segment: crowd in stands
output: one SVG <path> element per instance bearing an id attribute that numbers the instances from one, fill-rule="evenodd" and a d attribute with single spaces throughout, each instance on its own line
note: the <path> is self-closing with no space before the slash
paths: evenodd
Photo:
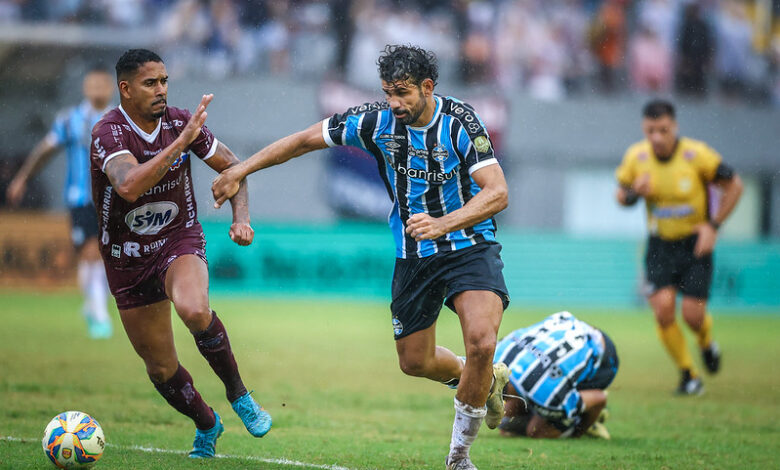
<path id="1" fill-rule="evenodd" d="M 780 0 L 294 0 L 4 0 L 0 0 L 0 25 L 4 22 L 50 22 L 154 28 L 171 74 L 204 73 L 214 77 L 266 73 L 303 79 L 328 77 L 345 78 L 359 85 L 375 86 L 375 59 L 386 43 L 410 43 L 434 50 L 440 58 L 443 79 L 478 86 L 497 86 L 507 92 L 523 91 L 539 99 L 556 100 L 579 94 L 595 93 L 616 94 L 631 92 L 650 94 L 676 93 L 696 98 L 715 97 L 722 100 L 780 104 Z"/>

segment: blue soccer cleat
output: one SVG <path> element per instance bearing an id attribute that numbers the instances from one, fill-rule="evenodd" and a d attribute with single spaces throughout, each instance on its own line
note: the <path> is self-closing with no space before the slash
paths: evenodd
<path id="1" fill-rule="evenodd" d="M 205 430 L 196 429 L 196 435 L 193 444 L 193 448 L 189 455 L 190 458 L 212 458 L 215 454 L 215 448 L 217 439 L 220 437 L 224 430 L 221 418 L 216 411 L 213 410 L 216 422 L 213 428 L 203 431 Z"/>
<path id="2" fill-rule="evenodd" d="M 272 425 L 272 418 L 250 395 L 251 391 L 241 396 L 231 403 L 232 407 L 244 424 L 248 432 L 255 437 L 263 437 L 270 429 Z"/>

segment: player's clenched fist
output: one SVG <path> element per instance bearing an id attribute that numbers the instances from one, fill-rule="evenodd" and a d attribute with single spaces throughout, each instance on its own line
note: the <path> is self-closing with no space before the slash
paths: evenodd
<path id="1" fill-rule="evenodd" d="M 252 228 L 249 223 L 233 223 L 230 228 L 229 234 L 232 241 L 241 246 L 246 246 L 252 243 L 254 235 L 254 232 Z"/>
<path id="2" fill-rule="evenodd" d="M 412 236 L 417 241 L 429 239 L 432 240 L 440 237 L 444 235 L 448 232 L 442 220 L 423 213 L 418 213 L 412 215 L 407 221 L 406 233 Z"/>

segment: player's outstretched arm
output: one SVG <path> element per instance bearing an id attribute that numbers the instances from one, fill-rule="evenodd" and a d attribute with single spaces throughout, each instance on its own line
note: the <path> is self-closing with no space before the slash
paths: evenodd
<path id="1" fill-rule="evenodd" d="M 315 150 L 327 148 L 327 144 L 322 135 L 322 123 L 318 122 L 306 129 L 278 140 L 259 151 L 243 162 L 222 172 L 214 181 L 212 185 L 212 190 L 215 201 L 214 208 L 219 208 L 227 200 L 233 197 L 239 190 L 239 183 L 248 175 L 262 169 L 281 164 L 291 159 Z"/>
<path id="2" fill-rule="evenodd" d="M 229 233 L 231 239 L 239 245 L 244 246 L 251 244 L 255 233 L 251 227 L 248 206 L 248 195 L 246 178 L 240 181 L 238 192 L 230 199 L 232 209 L 233 219 Z M 239 164 L 240 160 L 227 146 L 218 141 L 218 146 L 213 156 L 205 161 L 211 168 L 220 173 Z"/>
<path id="3" fill-rule="evenodd" d="M 104 170 L 112 185 L 123 199 L 133 202 L 160 181 L 174 162 L 189 145 L 199 134 L 207 116 L 206 108 L 213 98 L 213 94 L 204 95 L 197 109 L 175 141 L 150 160 L 140 164 L 130 152 L 121 153 L 106 163 Z"/>
<path id="4" fill-rule="evenodd" d="M 28 156 L 17 174 L 8 186 L 6 196 L 8 203 L 12 206 L 17 206 L 21 201 L 26 189 L 27 181 L 43 167 L 60 148 L 47 138 L 43 138 L 33 149 Z"/>
<path id="5" fill-rule="evenodd" d="M 474 172 L 471 177 L 482 190 L 461 208 L 439 218 L 435 218 L 423 213 L 414 214 L 408 219 L 406 231 L 418 241 L 426 239 L 435 239 L 454 231 L 473 226 L 493 216 L 507 207 L 508 203 L 508 190 L 503 171 L 497 163 L 482 168 Z"/>

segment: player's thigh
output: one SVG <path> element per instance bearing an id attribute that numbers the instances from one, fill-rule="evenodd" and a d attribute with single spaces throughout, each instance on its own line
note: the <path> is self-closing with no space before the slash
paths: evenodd
<path id="1" fill-rule="evenodd" d="M 209 281 L 207 265 L 201 257 L 193 254 L 185 254 L 175 258 L 166 270 L 164 283 L 166 294 L 173 303 L 177 313 L 192 331 L 202 331 L 208 328 L 211 318 L 208 295 L 208 285 Z"/>
<path id="2" fill-rule="evenodd" d="M 469 342 L 481 342 L 487 340 L 495 345 L 496 337 L 503 314 L 503 304 L 499 295 L 490 290 L 468 290 L 456 294 L 453 299 L 453 304 L 458 315 L 467 347 Z"/>
<path id="3" fill-rule="evenodd" d="M 400 338 L 395 341 L 397 354 L 399 359 L 400 366 L 402 370 L 414 369 L 420 367 L 428 361 L 434 358 L 435 354 L 436 342 L 435 323 L 430 326 L 422 330 L 416 331 Z"/>
<path id="4" fill-rule="evenodd" d="M 170 302 L 166 300 L 143 306 L 119 310 L 120 317 L 124 328 L 131 343 L 136 352 L 144 361 L 151 375 L 164 375 L 175 372 L 178 361 L 174 343 L 171 321 Z"/>

